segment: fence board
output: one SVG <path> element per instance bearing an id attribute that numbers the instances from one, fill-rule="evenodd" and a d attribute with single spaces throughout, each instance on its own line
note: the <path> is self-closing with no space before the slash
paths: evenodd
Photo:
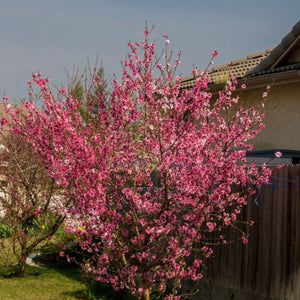
<path id="1" fill-rule="evenodd" d="M 214 256 L 208 264 L 207 277 L 212 285 L 212 289 L 218 286 L 223 287 L 227 294 L 231 296 L 245 294 L 245 299 L 251 294 L 252 299 L 293 300 L 300 299 L 300 165 L 288 165 L 280 169 L 274 169 L 271 180 L 274 186 L 264 185 L 261 190 L 257 206 L 253 201 L 248 205 L 243 213 L 243 221 L 255 220 L 255 225 L 247 229 L 250 233 L 249 243 L 246 247 L 239 241 L 234 244 L 215 248 Z M 236 238 L 236 234 L 230 232 L 230 239 Z M 231 299 L 225 295 L 222 299 Z"/>

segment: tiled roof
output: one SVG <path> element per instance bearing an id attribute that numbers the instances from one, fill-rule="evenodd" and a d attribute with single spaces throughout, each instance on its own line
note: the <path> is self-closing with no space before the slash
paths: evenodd
<path id="1" fill-rule="evenodd" d="M 228 78 L 229 73 L 233 74 L 237 78 L 242 78 L 250 71 L 260 64 L 260 62 L 268 56 L 274 48 L 274 47 L 262 51 L 254 53 L 242 58 L 234 60 L 229 63 L 216 66 L 208 71 L 209 75 L 211 79 L 211 84 L 216 84 L 225 82 Z M 195 82 L 195 76 L 190 76 L 183 78 L 182 83 L 181 82 L 183 88 L 188 88 L 193 86 Z"/>
<path id="2" fill-rule="evenodd" d="M 211 78 L 211 84 L 219 84 L 227 81 L 229 73 L 233 74 L 236 78 L 253 77 L 270 74 L 278 73 L 300 69 L 299 61 L 294 61 L 293 63 L 284 61 L 285 58 L 292 49 L 300 48 L 300 20 L 293 27 L 291 31 L 283 38 L 278 46 L 266 49 L 266 50 L 251 54 L 246 57 L 240 59 L 234 60 L 229 64 L 220 65 L 215 67 L 208 72 Z M 182 79 L 182 88 L 188 88 L 193 86 L 195 82 L 195 76 L 189 76 Z"/>
<path id="3" fill-rule="evenodd" d="M 298 70 L 300 69 L 300 63 L 294 63 L 296 64 L 292 64 L 284 66 L 271 69 L 269 69 L 262 71 L 258 71 L 256 72 L 252 71 L 251 73 L 247 74 L 249 77 L 253 77 L 265 75 L 277 73 L 289 71 Z"/>

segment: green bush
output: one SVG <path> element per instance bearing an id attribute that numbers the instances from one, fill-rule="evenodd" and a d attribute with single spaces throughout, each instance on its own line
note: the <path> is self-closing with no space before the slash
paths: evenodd
<path id="1" fill-rule="evenodd" d="M 12 231 L 11 227 L 7 225 L 0 223 L 0 238 L 6 238 L 11 237 Z"/>
<path id="2" fill-rule="evenodd" d="M 48 241 L 44 244 L 38 249 L 39 255 L 34 258 L 34 260 L 43 264 L 48 265 L 59 267 L 66 267 L 64 266 L 72 267 L 77 265 L 80 260 L 80 250 L 77 242 L 76 241 L 76 237 L 72 234 L 66 233 L 63 228 L 59 228 L 58 230 L 52 238 L 52 239 Z M 63 253 L 63 255 L 60 254 Z"/>

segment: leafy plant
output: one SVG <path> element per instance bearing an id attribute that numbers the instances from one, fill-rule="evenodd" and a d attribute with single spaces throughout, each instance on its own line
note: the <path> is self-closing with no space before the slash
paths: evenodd
<path id="1" fill-rule="evenodd" d="M 11 237 L 12 232 L 12 228 L 8 225 L 0 223 L 0 238 L 6 238 Z"/>

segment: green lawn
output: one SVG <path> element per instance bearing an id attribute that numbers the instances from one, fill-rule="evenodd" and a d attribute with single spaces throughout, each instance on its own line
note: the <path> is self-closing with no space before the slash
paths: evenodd
<path id="1" fill-rule="evenodd" d="M 42 259 L 33 262 L 38 264 L 42 267 L 26 265 L 25 277 L 21 277 L 15 276 L 18 270 L 16 257 L 12 253 L 11 238 L 0 238 L 0 300 L 10 300 L 14 299 L 27 300 L 87 300 L 129 300 L 131 297 L 123 292 L 117 293 L 108 285 L 94 286 L 90 286 L 91 290 L 87 289 L 86 285 L 81 283 L 80 270 L 73 265 L 62 261 L 57 261 L 57 252 L 59 248 L 55 247 L 55 242 L 64 241 L 58 233 L 54 238 L 54 244 L 49 244 L 46 249 L 50 254 Z"/>
<path id="2" fill-rule="evenodd" d="M 86 292 L 86 287 L 80 283 L 80 279 L 79 272 L 75 269 L 58 269 L 60 268 L 52 269 L 41 269 L 33 267 L 28 267 L 26 276 L 22 278 L 11 276 L 11 268 L 0 268 L 0 299 L 10 300 L 14 299 L 31 300 L 64 300 L 87 299 L 84 295 Z"/>

